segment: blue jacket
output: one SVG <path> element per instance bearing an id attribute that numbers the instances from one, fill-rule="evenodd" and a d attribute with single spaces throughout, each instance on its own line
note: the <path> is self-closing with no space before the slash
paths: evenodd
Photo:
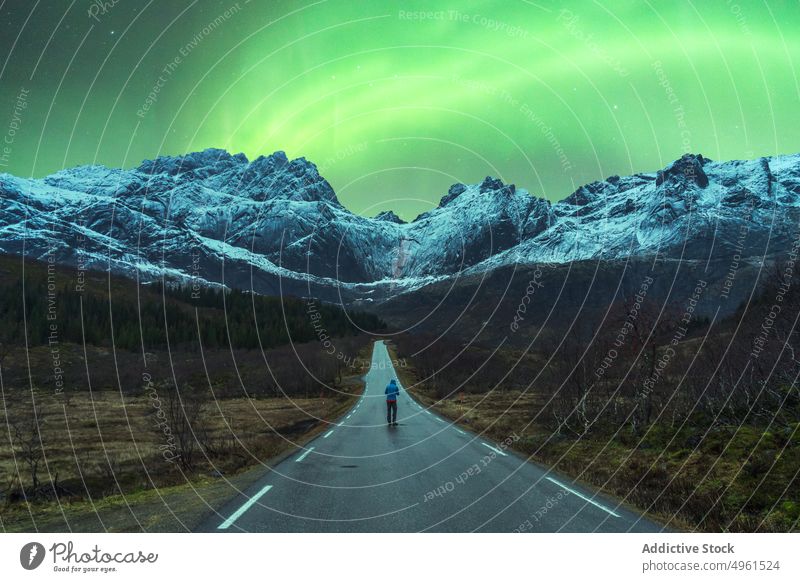
<path id="1" fill-rule="evenodd" d="M 385 390 L 386 398 L 387 402 L 393 402 L 397 400 L 397 396 L 399 393 L 399 388 L 395 380 L 393 378 L 387 386 Z"/>

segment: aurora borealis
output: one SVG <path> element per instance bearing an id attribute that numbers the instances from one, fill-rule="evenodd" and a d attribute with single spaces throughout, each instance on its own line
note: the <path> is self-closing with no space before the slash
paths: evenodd
<path id="1" fill-rule="evenodd" d="M 452 182 L 477 182 L 489 173 L 556 201 L 583 183 L 613 175 L 657 170 L 689 150 L 721 160 L 800 152 L 800 32 L 800 9 L 796 2 L 535 2 L 511 0 L 465 2 L 269 1 L 12 1 L 0 5 L 3 65 L 0 71 L 0 128 L 5 144 L 0 171 L 38 177 L 66 167 L 91 163 L 128 167 L 160 154 L 178 155 L 207 147 L 220 147 L 252 158 L 278 150 L 314 161 L 351 211 L 370 215 L 391 208 L 407 220 L 436 204 Z"/>

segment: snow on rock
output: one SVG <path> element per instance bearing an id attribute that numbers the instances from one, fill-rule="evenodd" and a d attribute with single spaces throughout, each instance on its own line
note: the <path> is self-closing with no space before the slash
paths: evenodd
<path id="1" fill-rule="evenodd" d="M 517 263 L 560 263 L 589 259 L 612 260 L 663 253 L 686 259 L 705 259 L 713 252 L 741 247 L 746 232 L 744 256 L 757 256 L 771 249 L 788 249 L 796 237 L 800 216 L 800 154 L 745 161 L 716 162 L 690 153 L 657 172 L 614 177 L 582 186 L 557 204 L 532 196 L 525 190 L 489 176 L 478 184 L 453 184 L 436 208 L 407 223 L 389 210 L 370 218 L 355 215 L 343 207 L 314 164 L 302 158 L 291 160 L 281 151 L 249 161 L 243 154 L 232 155 L 218 148 L 179 156 L 162 156 L 129 170 L 82 166 L 61 171 L 41 179 L 24 179 L 0 173 L 0 249 L 41 258 L 52 251 L 66 264 L 84 263 L 147 279 L 167 276 L 250 287 L 265 293 L 288 287 L 295 293 L 305 285 L 327 286 L 333 294 L 351 293 L 350 297 L 385 297 L 466 273 L 477 273 Z"/>

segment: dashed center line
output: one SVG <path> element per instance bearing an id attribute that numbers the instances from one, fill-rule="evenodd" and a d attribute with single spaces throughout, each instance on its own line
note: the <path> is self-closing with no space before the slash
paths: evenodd
<path id="1" fill-rule="evenodd" d="M 546 477 L 546 479 L 567 491 L 577 496 L 587 502 L 617 518 L 621 517 L 620 515 L 600 504 L 576 491 L 570 488 L 556 480 L 550 477 Z"/>
<path id="2" fill-rule="evenodd" d="M 322 437 L 325 439 L 327 439 L 334 431 L 333 429 L 331 430 Z"/>
<path id="3" fill-rule="evenodd" d="M 503 452 L 503 451 L 492 446 L 486 443 L 482 443 L 483 445 L 484 446 L 505 457 L 507 454 Z"/>
<path id="4" fill-rule="evenodd" d="M 316 447 L 309 447 L 304 453 L 295 460 L 295 462 L 300 462 L 304 460 L 314 449 Z"/>
<path id="5" fill-rule="evenodd" d="M 223 523 L 218 526 L 218 529 L 226 529 L 229 527 L 267 492 L 272 488 L 272 485 L 267 485 L 245 503 L 227 519 Z"/>

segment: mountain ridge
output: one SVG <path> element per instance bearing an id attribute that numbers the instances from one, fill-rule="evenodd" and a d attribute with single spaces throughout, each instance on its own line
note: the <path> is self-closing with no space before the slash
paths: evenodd
<path id="1" fill-rule="evenodd" d="M 83 263 L 147 280 L 163 278 L 247 288 L 262 293 L 314 294 L 336 301 L 379 301 L 437 282 L 517 264 L 559 264 L 585 260 L 619 260 L 663 254 L 699 261 L 739 247 L 740 231 L 747 230 L 747 241 L 739 254 L 756 257 L 790 247 L 800 218 L 800 154 L 716 163 L 698 154 L 687 154 L 660 170 L 588 183 L 555 204 L 489 175 L 478 184 L 452 184 L 437 206 L 406 223 L 390 210 L 371 218 L 356 215 L 342 205 L 315 165 L 304 158 L 290 160 L 282 150 L 250 161 L 244 154 L 212 148 L 182 156 L 160 156 L 129 170 L 92 165 L 66 169 L 36 180 L 0 174 L 0 251 L 40 258 L 51 255 L 67 264 Z"/>

